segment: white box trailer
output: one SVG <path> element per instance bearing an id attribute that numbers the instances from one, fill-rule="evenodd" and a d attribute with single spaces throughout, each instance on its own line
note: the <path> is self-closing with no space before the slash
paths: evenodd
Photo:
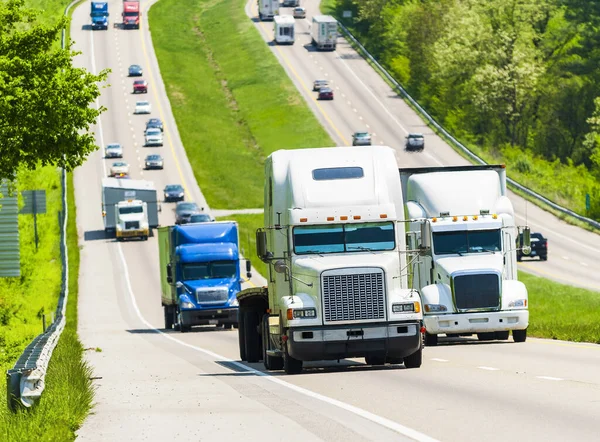
<path id="1" fill-rule="evenodd" d="M 319 50 L 335 50 L 338 36 L 338 23 L 336 19 L 331 16 L 321 15 L 319 16 L 314 16 L 312 22 L 311 30 L 312 44 Z"/>
<path id="2" fill-rule="evenodd" d="M 117 206 L 121 201 L 138 200 L 146 203 L 147 209 L 148 223 L 150 228 L 154 228 L 159 226 L 159 219 L 158 214 L 159 208 L 159 204 L 155 187 L 153 182 L 144 180 L 140 180 L 109 178 L 102 179 L 102 213 L 105 227 L 105 231 L 115 231 L 118 223 L 117 210 Z"/>
<path id="3" fill-rule="evenodd" d="M 253 362 L 263 359 L 266 369 L 284 369 L 288 374 L 300 372 L 304 361 L 329 360 L 362 357 L 371 365 L 403 362 L 406 368 L 419 368 L 422 358 L 422 311 L 418 292 L 409 288 L 406 270 L 408 262 L 405 244 L 406 223 L 395 154 L 390 147 L 374 146 L 368 149 L 360 147 L 345 147 L 281 150 L 272 153 L 265 162 L 264 210 L 264 227 L 257 232 L 257 254 L 268 266 L 268 286 L 246 289 L 238 294 L 240 309 L 240 355 L 242 360 Z"/>
<path id="4" fill-rule="evenodd" d="M 508 339 L 510 330 L 516 343 L 525 341 L 529 317 L 527 288 L 517 277 L 516 252 L 520 229 L 516 226 L 513 205 L 506 195 L 506 168 L 501 165 L 483 165 L 479 166 L 459 166 L 400 169 L 400 178 L 406 209 L 406 217 L 410 220 L 407 241 L 409 249 L 419 250 L 419 257 L 408 266 L 413 285 L 421 294 L 424 305 L 424 319 L 426 330 L 426 345 L 436 345 L 440 334 L 452 337 L 477 333 L 479 340 Z"/>
<path id="5" fill-rule="evenodd" d="M 273 20 L 275 16 L 279 14 L 279 0 L 257 0 L 258 6 L 259 19 L 262 21 Z"/>
<path id="6" fill-rule="evenodd" d="M 277 44 L 293 44 L 295 41 L 295 21 L 292 15 L 278 15 L 274 17 L 274 39 Z"/>

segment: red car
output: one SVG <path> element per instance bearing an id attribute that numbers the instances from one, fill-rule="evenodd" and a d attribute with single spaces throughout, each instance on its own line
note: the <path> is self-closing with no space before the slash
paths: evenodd
<path id="1" fill-rule="evenodd" d="M 133 93 L 147 93 L 148 89 L 148 83 L 144 80 L 135 80 L 133 83 Z"/>
<path id="2" fill-rule="evenodd" d="M 333 91 L 331 88 L 325 87 L 326 88 L 322 88 L 319 90 L 318 99 L 321 100 L 333 100 L 334 98 Z"/>

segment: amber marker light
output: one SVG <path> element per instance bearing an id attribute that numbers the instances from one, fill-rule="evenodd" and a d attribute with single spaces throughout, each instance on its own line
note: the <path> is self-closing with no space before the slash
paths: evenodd
<path id="1" fill-rule="evenodd" d="M 359 215 L 354 215 L 353 218 L 355 220 L 360 220 L 361 218 L 361 216 Z"/>
<path id="2" fill-rule="evenodd" d="M 348 220 L 348 216 L 340 216 L 340 220 L 344 221 L 347 220 Z"/>
<path id="3" fill-rule="evenodd" d="M 459 219 L 458 218 L 457 216 L 453 216 L 453 222 L 455 222 Z"/>
<path id="4" fill-rule="evenodd" d="M 380 214 L 380 218 L 382 219 L 386 219 L 387 218 L 387 214 Z"/>
<path id="5" fill-rule="evenodd" d="M 463 216 L 463 221 L 468 221 L 468 216 Z"/>
<path id="6" fill-rule="evenodd" d="M 307 222 L 307 218 L 300 218 L 300 222 Z"/>
<path id="7" fill-rule="evenodd" d="M 432 222 L 435 222 L 433 223 L 437 222 L 437 218 L 435 217 L 433 217 L 432 220 Z"/>
<path id="8" fill-rule="evenodd" d="M 497 219 L 498 215 L 497 217 L 497 214 L 493 214 L 492 217 L 493 219 Z"/>
<path id="9" fill-rule="evenodd" d="M 334 217 L 327 217 L 327 221 L 334 221 Z"/>
<path id="10" fill-rule="evenodd" d="M 476 214 L 474 217 L 473 215 L 473 220 L 478 220 L 478 216 Z"/>
<path id="11" fill-rule="evenodd" d="M 287 309 L 287 318 L 288 320 L 292 320 L 294 319 L 293 316 L 293 309 L 289 308 L 291 309 Z"/>

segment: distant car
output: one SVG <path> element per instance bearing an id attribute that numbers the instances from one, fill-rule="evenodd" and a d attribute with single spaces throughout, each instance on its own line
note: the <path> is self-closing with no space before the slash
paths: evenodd
<path id="1" fill-rule="evenodd" d="M 362 146 L 371 145 L 371 135 L 367 132 L 355 132 L 352 136 L 352 145 L 355 146 Z"/>
<path id="2" fill-rule="evenodd" d="M 163 122 L 158 118 L 150 118 L 146 123 L 146 127 L 145 131 L 151 128 L 157 128 L 161 130 L 162 131 L 164 131 L 163 124 Z"/>
<path id="3" fill-rule="evenodd" d="M 215 220 L 210 215 L 206 214 L 194 214 L 190 216 L 189 223 L 214 222 Z"/>
<path id="4" fill-rule="evenodd" d="M 536 232 L 532 232 L 530 236 L 531 253 L 529 255 L 525 255 L 520 249 L 517 249 L 517 261 L 521 261 L 523 257 L 539 257 L 543 261 L 547 261 L 548 251 L 548 240 L 540 233 Z M 522 234 L 520 234 L 521 240 L 522 238 Z"/>
<path id="5" fill-rule="evenodd" d="M 420 133 L 409 133 L 407 137 L 406 136 L 406 141 L 405 146 L 406 150 L 417 150 L 422 151 L 425 146 L 424 139 L 424 135 Z"/>
<path id="6" fill-rule="evenodd" d="M 135 105 L 134 114 L 150 114 L 151 112 L 151 104 L 147 101 L 137 101 Z"/>
<path id="7" fill-rule="evenodd" d="M 130 66 L 129 65 L 128 74 L 131 77 L 138 76 L 142 76 L 143 74 L 143 70 L 141 66 L 135 64 Z"/>
<path id="8" fill-rule="evenodd" d="M 175 213 L 176 217 L 175 222 L 177 224 L 185 224 L 189 222 L 191 215 L 199 213 L 203 210 L 197 204 L 193 202 L 179 202 L 176 206 Z"/>
<path id="9" fill-rule="evenodd" d="M 183 201 L 185 196 L 184 193 L 184 189 L 182 185 L 176 184 L 169 184 L 171 185 L 166 185 L 163 191 L 164 195 L 164 202 L 179 201 Z"/>
<path id="10" fill-rule="evenodd" d="M 122 174 L 128 175 L 130 171 L 130 167 L 128 163 L 122 161 L 120 162 L 115 162 L 111 165 L 110 172 L 110 176 L 116 176 Z"/>
<path id="11" fill-rule="evenodd" d="M 320 100 L 333 100 L 334 98 L 333 90 L 331 88 L 327 87 L 321 87 L 319 91 L 318 98 Z"/>
<path id="12" fill-rule="evenodd" d="M 145 137 L 145 146 L 163 146 L 163 134 L 160 129 L 154 128 L 146 130 L 144 137 Z"/>
<path id="13" fill-rule="evenodd" d="M 133 83 L 133 92 L 134 94 L 139 93 L 147 93 L 148 89 L 148 84 L 146 80 L 135 80 Z"/>
<path id="14" fill-rule="evenodd" d="M 293 11 L 293 17 L 299 19 L 307 18 L 306 17 L 306 11 L 304 7 L 295 7 Z"/>
<path id="15" fill-rule="evenodd" d="M 105 148 L 105 158 L 122 158 L 123 156 L 123 151 L 122 146 L 118 143 L 109 143 Z"/>
<path id="16" fill-rule="evenodd" d="M 145 169 L 149 170 L 152 169 L 161 169 L 161 171 L 164 167 L 164 161 L 162 156 L 157 154 L 150 154 L 152 155 L 147 155 L 145 159 Z"/>
<path id="17" fill-rule="evenodd" d="M 329 84 L 327 80 L 315 80 L 313 84 L 313 91 L 318 91 L 322 88 L 329 87 Z"/>

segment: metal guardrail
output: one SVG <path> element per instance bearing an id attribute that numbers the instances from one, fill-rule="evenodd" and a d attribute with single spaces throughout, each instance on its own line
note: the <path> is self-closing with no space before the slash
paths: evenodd
<path id="1" fill-rule="evenodd" d="M 61 290 L 57 306 L 52 324 L 33 340 L 26 348 L 12 369 L 7 371 L 7 393 L 8 405 L 11 410 L 15 411 L 23 406 L 29 408 L 39 399 L 45 388 L 45 378 L 51 356 L 58 342 L 66 323 L 66 309 L 69 293 L 67 235 L 68 212 L 67 193 L 67 172 L 63 168 L 61 172 L 62 216 L 59 212 L 60 230 L 60 249 L 62 269 L 61 273 Z M 66 37 L 66 30 L 62 29 L 61 48 L 65 49 Z M 80 0 L 74 0 L 65 8 L 64 15 L 68 15 L 70 8 Z"/>
<path id="2" fill-rule="evenodd" d="M 411 97 L 408 93 L 389 73 L 366 49 L 352 34 L 342 23 L 338 21 L 339 27 L 347 38 L 349 38 L 360 50 L 365 57 L 376 66 L 389 82 L 393 84 L 402 97 L 411 103 L 426 120 L 449 140 L 459 149 L 475 162 L 481 164 L 487 164 L 484 160 L 471 151 L 459 141 L 455 138 L 421 107 L 419 103 Z M 509 185 L 540 201 L 554 209 L 575 218 L 596 228 L 600 229 L 600 222 L 594 220 L 580 215 L 573 211 L 557 204 L 545 197 L 507 177 L 507 181 Z"/>

